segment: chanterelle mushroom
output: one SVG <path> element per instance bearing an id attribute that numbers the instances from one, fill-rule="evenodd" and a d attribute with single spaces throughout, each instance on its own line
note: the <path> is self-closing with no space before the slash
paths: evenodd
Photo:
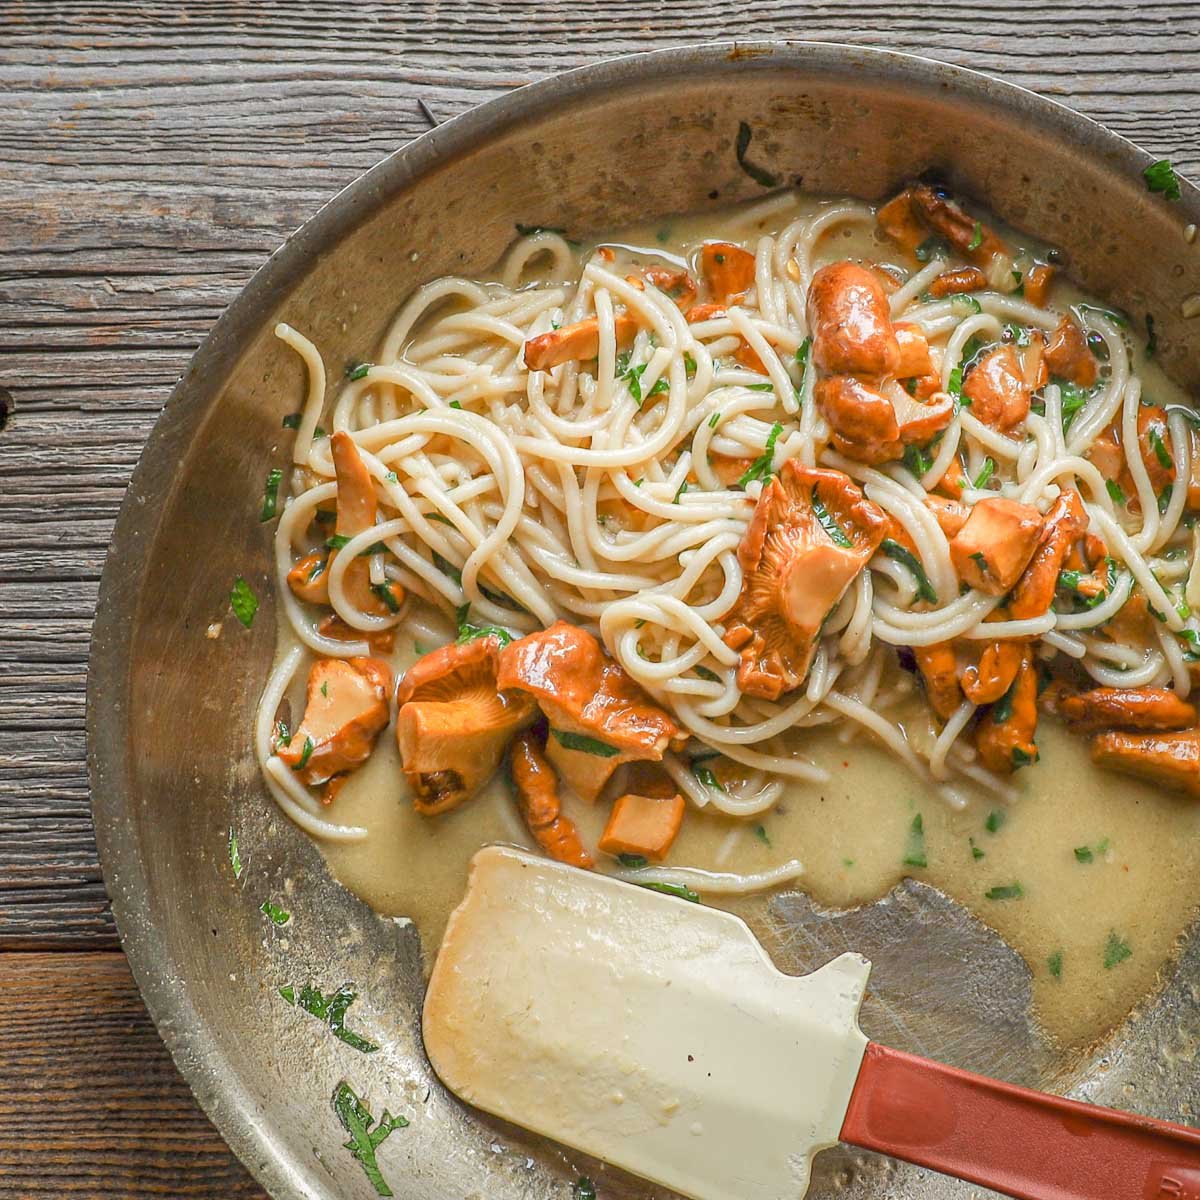
<path id="1" fill-rule="evenodd" d="M 960 579 L 972 587 L 991 595 L 1002 595 L 1013 587 L 1032 558 L 1043 532 L 1043 518 L 1035 507 L 1003 497 L 988 497 L 975 503 L 962 527 L 949 543 L 951 557 Z"/>
<path id="2" fill-rule="evenodd" d="M 1192 797 L 1200 798 L 1200 730 L 1193 728 L 1179 732 L 1167 733 L 1162 732 L 1146 733 L 1108 732 L 1093 737 L 1090 756 L 1096 764 L 1121 771 L 1187 792 Z"/>
<path id="3" fill-rule="evenodd" d="M 763 491 L 737 554 L 744 573 L 741 595 L 726 617 L 725 643 L 741 653 L 737 682 L 744 693 L 773 700 L 799 685 L 807 675 L 820 626 L 884 539 L 888 518 L 843 472 L 805 467 L 790 459 Z"/>
<path id="4" fill-rule="evenodd" d="M 414 807 L 425 816 L 450 810 L 474 795 L 492 777 L 513 735 L 536 717 L 534 705 L 522 694 L 497 688 L 497 667 L 500 645 L 498 637 L 489 636 L 442 647 L 423 656 L 403 675 L 398 690 L 397 740 L 404 772 L 413 792 Z"/>
<path id="5" fill-rule="evenodd" d="M 820 369 L 831 374 L 844 374 L 875 378 L 895 374 L 901 359 L 901 352 L 892 323 L 887 296 L 877 276 L 865 267 L 848 260 L 827 265 L 816 272 L 809 287 L 807 302 L 809 322 L 813 337 L 812 361 Z"/>
<path id="6" fill-rule="evenodd" d="M 599 350 L 599 318 L 591 317 L 529 339 L 524 345 L 524 362 L 530 371 L 547 371 L 570 360 L 585 361 L 596 357 Z M 637 324 L 629 314 L 619 313 L 614 316 L 614 330 L 617 344 L 622 347 L 633 341 L 637 331 Z"/>
<path id="7" fill-rule="evenodd" d="M 387 698 L 392 686 L 391 670 L 378 659 L 356 657 L 348 659 L 320 659 L 313 665 L 308 678 L 305 711 L 301 722 L 291 735 L 290 741 L 277 749 L 278 757 L 295 771 L 301 780 L 311 786 L 325 784 L 357 768 L 369 757 L 378 733 L 386 726 L 389 716 Z"/>
<path id="8" fill-rule="evenodd" d="M 608 658 L 599 642 L 589 632 L 559 620 L 548 629 L 513 642 L 500 653 L 497 680 L 500 689 L 523 693 L 535 700 L 551 725 L 545 753 L 569 787 L 584 799 L 595 801 L 617 766 L 626 761 L 660 760 L 670 743 L 679 741 L 682 732 L 671 717 L 651 701 L 619 664 Z"/>
<path id="9" fill-rule="evenodd" d="M 535 730 L 528 730 L 517 737 L 512 750 L 511 765 L 518 806 L 530 832 L 541 847 L 551 858 L 590 870 L 594 864 L 591 856 L 583 845 L 575 824 L 562 814 L 556 778 L 543 753 L 543 748 Z"/>
<path id="10" fill-rule="evenodd" d="M 1127 688 L 1097 687 L 1083 692 L 1065 694 L 1058 700 L 1058 712 L 1077 730 L 1092 731 L 1114 727 L 1142 731 L 1165 731 L 1191 728 L 1197 721 L 1197 708 L 1171 690 L 1158 687 Z"/>

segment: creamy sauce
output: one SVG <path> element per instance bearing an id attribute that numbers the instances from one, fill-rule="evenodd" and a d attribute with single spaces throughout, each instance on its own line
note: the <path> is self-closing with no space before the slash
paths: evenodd
<path id="1" fill-rule="evenodd" d="M 845 909 L 877 900 L 908 874 L 939 888 L 997 931 L 1030 964 L 1036 1018 L 1050 1039 L 1065 1047 L 1082 1047 L 1108 1032 L 1150 991 L 1200 904 L 1200 805 L 1119 775 L 1098 771 L 1090 765 L 1085 744 L 1044 716 L 1037 732 L 1042 761 L 1016 776 L 1022 797 L 1010 806 L 980 797 L 958 812 L 931 796 L 905 766 L 860 734 L 846 745 L 835 730 L 801 733 L 803 752 L 833 775 L 827 785 L 794 785 L 774 811 L 746 822 L 691 809 L 668 863 L 728 871 L 759 871 L 798 857 L 805 865 L 802 888 L 823 905 Z M 378 911 L 415 920 L 430 964 L 451 910 L 463 896 L 469 859 L 479 847 L 495 842 L 531 846 L 501 777 L 460 810 L 432 819 L 417 816 L 408 800 L 391 726 L 368 762 L 345 786 L 334 805 L 337 821 L 368 826 L 371 836 L 361 843 L 321 845 L 337 879 Z M 612 242 L 641 249 L 640 257 L 678 258 L 683 247 L 708 237 L 746 239 L 785 220 L 779 213 L 726 212 L 625 231 Z M 866 257 L 887 262 L 890 250 L 857 225 L 824 240 L 819 258 Z M 1183 402 L 1182 395 L 1145 356 L 1136 338 L 1133 359 L 1150 395 L 1160 404 Z M 568 797 L 565 807 L 593 847 L 609 806 L 590 806 Z M 726 904 L 761 928 L 770 897 L 756 896 Z M 904 864 L 917 814 L 923 825 L 925 868 Z M 398 647 L 393 665 L 399 671 L 416 657 L 411 643 Z M 1020 885 L 1019 898 L 988 899 L 988 890 Z M 912 726 L 924 725 L 923 704 L 914 700 Z M 994 810 L 1003 821 L 993 833 L 986 823 Z M 1079 294 L 1064 289 L 1055 301 L 1079 299 Z M 1015 244 L 1034 245 L 1005 231 Z"/>

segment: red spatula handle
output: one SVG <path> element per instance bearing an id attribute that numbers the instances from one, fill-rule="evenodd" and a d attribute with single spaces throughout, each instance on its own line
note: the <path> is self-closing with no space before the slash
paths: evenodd
<path id="1" fill-rule="evenodd" d="M 1200 1131 L 1057 1097 L 999 1082 L 870 1043 L 841 1129 L 841 1141 L 874 1150 L 1025 1200 L 1200 1200 Z"/>

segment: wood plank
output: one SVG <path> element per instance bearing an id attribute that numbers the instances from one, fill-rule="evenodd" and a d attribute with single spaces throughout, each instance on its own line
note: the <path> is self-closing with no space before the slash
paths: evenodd
<path id="1" fill-rule="evenodd" d="M 262 1193 L 201 1112 L 155 1031 L 120 953 L 0 954 L 0 1200 L 36 1200 L 40 1197 L 262 1197 Z"/>

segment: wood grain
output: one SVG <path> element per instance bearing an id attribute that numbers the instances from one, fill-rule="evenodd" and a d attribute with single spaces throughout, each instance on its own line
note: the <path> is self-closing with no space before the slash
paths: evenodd
<path id="1" fill-rule="evenodd" d="M 209 1124 L 179 1076 L 146 1013 L 122 954 L 102 952 L 81 954 L 0 954 L 0 1200 L 36 1200 L 41 1197 L 262 1197 L 261 1192 Z"/>
<path id="2" fill-rule="evenodd" d="M 425 128 L 417 97 L 443 118 L 547 74 L 613 55 L 717 38 L 802 37 L 899 48 L 994 73 L 1065 101 L 1195 174 L 1200 172 L 1200 12 L 1193 0 L 1161 0 L 1148 4 L 963 0 L 905 8 L 870 0 L 761 0 L 751 9 L 704 0 L 548 0 L 534 7 L 494 0 L 353 5 L 293 2 L 268 5 L 29 3 L 0 5 L 0 385 L 12 391 L 18 409 L 0 436 L 0 952 L 0 1078 L 0 1195 L 244 1195 L 249 1187 L 188 1103 L 114 955 L 27 955 L 19 951 L 114 948 L 90 823 L 83 725 L 88 634 L 108 538 L 132 467 L 155 416 L 201 337 L 269 252 L 352 177 Z"/>

